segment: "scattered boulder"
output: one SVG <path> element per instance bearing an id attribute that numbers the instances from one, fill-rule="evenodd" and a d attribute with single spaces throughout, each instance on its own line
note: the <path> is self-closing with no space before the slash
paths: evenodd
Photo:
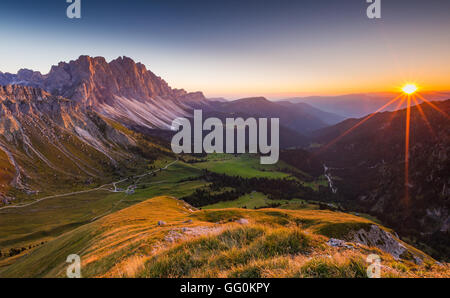
<path id="1" fill-rule="evenodd" d="M 241 225 L 245 225 L 249 224 L 249 221 L 247 219 L 243 218 L 236 220 L 236 223 L 243 224 Z"/>
<path id="2" fill-rule="evenodd" d="M 178 242 L 178 241 L 188 237 L 194 237 L 211 234 L 212 233 L 217 233 L 222 231 L 223 229 L 220 227 L 200 226 L 196 226 L 198 227 L 187 227 L 177 228 L 169 231 L 169 233 L 165 236 L 164 240 L 167 242 Z"/>
<path id="3" fill-rule="evenodd" d="M 346 241 L 338 239 L 332 238 L 331 237 L 327 243 L 329 246 L 336 247 L 343 247 L 351 249 L 354 247 L 346 242 Z"/>
<path id="4" fill-rule="evenodd" d="M 171 243 L 173 242 L 177 242 L 179 240 L 183 238 L 183 235 L 175 230 L 171 230 L 165 237 L 164 240 Z"/>

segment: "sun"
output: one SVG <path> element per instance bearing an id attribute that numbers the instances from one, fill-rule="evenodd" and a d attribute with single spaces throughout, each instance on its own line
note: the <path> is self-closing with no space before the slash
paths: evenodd
<path id="1" fill-rule="evenodd" d="M 417 89 L 418 89 L 416 85 L 412 84 L 408 84 L 406 85 L 402 88 L 402 91 L 407 94 L 411 94 L 417 91 Z"/>

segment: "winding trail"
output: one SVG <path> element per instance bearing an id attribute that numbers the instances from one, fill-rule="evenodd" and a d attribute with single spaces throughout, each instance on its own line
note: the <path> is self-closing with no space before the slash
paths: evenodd
<path id="1" fill-rule="evenodd" d="M 109 190 L 107 191 L 116 192 L 126 192 L 131 187 L 130 185 L 126 191 L 117 191 L 116 183 L 117 184 L 123 182 L 131 178 L 129 177 L 128 177 L 112 183 L 105 184 L 95 188 L 86 190 L 67 193 L 55 195 L 44 197 L 42 198 L 26 204 L 20 205 L 5 206 L 0 208 L 0 210 L 12 208 L 21 208 L 29 206 L 45 200 L 62 197 L 79 194 L 82 194 L 100 190 L 109 185 L 113 185 L 115 189 L 113 190 Z M 138 181 L 142 178 L 158 171 L 167 169 L 170 166 L 174 164 L 179 160 L 177 158 L 176 160 L 168 164 L 162 168 L 145 173 L 135 177 L 139 178 L 136 182 L 136 183 L 132 185 L 135 188 Z"/>

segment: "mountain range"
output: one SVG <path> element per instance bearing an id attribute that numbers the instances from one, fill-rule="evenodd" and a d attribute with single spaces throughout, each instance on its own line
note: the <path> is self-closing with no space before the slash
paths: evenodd
<path id="1" fill-rule="evenodd" d="M 251 98 L 244 98 L 232 101 L 218 102 L 209 103 L 210 108 L 223 112 L 229 113 L 253 115 L 253 117 L 279 118 L 281 123 L 285 126 L 302 134 L 307 134 L 315 130 L 326 127 L 331 124 L 335 124 L 345 119 L 345 118 L 335 114 L 322 111 L 308 104 L 302 103 L 296 104 L 288 102 L 274 102 L 262 97 L 253 97 Z"/>
<path id="2" fill-rule="evenodd" d="M 76 61 L 62 62 L 52 68 L 48 74 L 43 75 L 39 72 L 23 69 L 16 74 L 0 73 L 0 85 L 24 85 L 42 89 L 54 95 L 63 97 L 79 103 L 81 107 L 89 107 L 107 117 L 130 123 L 134 123 L 151 128 L 160 128 L 169 129 L 172 121 L 175 117 L 186 115 L 185 109 L 190 102 L 200 102 L 206 100 L 202 93 L 188 93 L 183 90 L 170 88 L 166 82 L 151 72 L 142 63 L 136 63 L 128 57 L 120 57 L 108 63 L 103 57 L 80 56 Z"/>
<path id="3" fill-rule="evenodd" d="M 158 146 L 163 140 L 153 138 L 149 135 L 165 136 L 166 142 L 171 134 L 171 122 L 177 117 L 191 117 L 194 108 L 203 109 L 207 116 L 224 117 L 280 117 L 280 142 L 283 147 L 306 146 L 310 139 L 304 135 L 311 131 L 328 126 L 320 117 L 327 114 L 303 105 L 288 107 L 284 104 L 271 102 L 263 98 L 249 98 L 231 102 L 207 100 L 201 92 L 189 93 L 181 89 L 174 89 L 140 63 L 136 63 L 128 57 L 120 57 L 108 63 L 103 57 L 80 56 L 77 60 L 58 63 L 46 74 L 22 68 L 17 74 L 0 73 L 0 160 L 3 170 L 0 179 L 1 200 L 6 204 L 14 197 L 21 197 L 21 193 L 34 194 L 45 192 L 50 194 L 57 190 L 51 188 L 63 185 L 81 186 L 88 181 L 98 181 L 100 177 L 106 178 L 121 169 L 132 168 L 130 160 L 152 159 L 161 152 L 168 153 L 166 148 Z"/>
<path id="4" fill-rule="evenodd" d="M 210 117 L 214 116 L 219 118 L 234 117 L 255 117 L 280 118 L 280 141 L 282 147 L 290 147 L 305 146 L 309 141 L 308 134 L 315 130 L 338 122 L 344 118 L 335 114 L 324 112 L 307 104 L 292 104 L 288 102 L 273 102 L 261 97 L 257 98 L 246 98 L 233 101 L 217 100 L 209 100 L 200 92 L 189 93 L 181 89 L 173 89 L 162 79 L 147 69 L 143 64 L 135 62 L 127 57 L 120 57 L 108 63 L 103 57 L 80 56 L 77 60 L 67 62 L 61 62 L 51 68 L 49 73 L 45 74 L 27 69 L 20 69 L 17 74 L 4 73 L 0 72 L 0 85 L 18 85 L 40 89 L 52 95 L 70 100 L 72 105 L 76 104 L 78 111 L 90 110 L 102 116 L 136 130 L 162 136 L 169 140 L 172 121 L 178 117 L 192 117 L 194 109 L 202 109 Z"/>
<path id="5" fill-rule="evenodd" d="M 162 79 L 147 69 L 143 64 L 135 62 L 127 57 L 120 57 L 108 63 L 103 57 L 80 56 L 77 60 L 67 62 L 61 62 L 51 68 L 50 72 L 44 75 L 39 72 L 26 69 L 19 70 L 17 74 L 4 73 L 0 72 L 0 85 L 20 85 L 43 89 L 50 94 L 69 99 L 78 103 L 80 107 L 89 107 L 93 110 L 107 117 L 128 125 L 135 125 L 151 129 L 170 129 L 172 120 L 181 116 L 186 117 L 190 116 L 193 108 L 199 108 L 220 113 L 239 113 L 264 117 L 279 117 L 283 125 L 303 134 L 307 132 L 339 122 L 343 117 L 329 113 L 323 112 L 307 104 L 290 105 L 288 102 L 280 103 L 271 102 L 264 98 L 246 98 L 230 102 L 222 100 L 207 100 L 202 92 L 189 93 L 182 89 L 173 89 Z"/>
<path id="6" fill-rule="evenodd" d="M 202 109 L 205 117 L 255 117 L 280 118 L 280 143 L 283 148 L 296 147 L 285 160 L 291 166 L 304 162 L 307 155 L 314 156 L 314 161 L 301 169 L 304 177 L 325 175 L 338 190 L 331 198 L 350 209 L 373 214 L 404 235 L 416 238 L 448 256 L 449 209 L 450 186 L 449 175 L 449 124 L 448 117 L 450 101 L 435 102 L 441 113 L 426 104 L 412 108 L 410 156 L 409 197 L 405 200 L 404 153 L 404 142 L 406 111 L 378 113 L 355 130 L 334 142 L 336 138 L 362 120 L 345 118 L 372 112 L 379 99 L 372 101 L 364 97 L 358 102 L 357 95 L 335 102 L 330 98 L 313 100 L 293 99 L 274 102 L 262 97 L 247 98 L 231 101 L 208 99 L 200 92 L 190 93 L 184 90 L 171 88 L 165 81 L 148 70 L 144 65 L 126 57 L 120 57 L 110 62 L 101 57 L 80 56 L 77 60 L 59 63 L 46 74 L 24 69 L 15 74 L 0 73 L 0 205 L 10 205 L 15 200 L 29 200 L 64 192 L 84 189 L 88 185 L 97 186 L 117 178 L 139 173 L 160 157 L 173 157 L 168 145 L 172 120 L 181 116 L 190 118 L 194 109 Z M 427 117 L 427 121 L 423 120 L 422 111 Z"/>

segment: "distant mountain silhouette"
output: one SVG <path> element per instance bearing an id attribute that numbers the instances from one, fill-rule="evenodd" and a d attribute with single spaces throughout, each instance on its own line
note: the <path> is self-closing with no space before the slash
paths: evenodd
<path id="1" fill-rule="evenodd" d="M 353 117 L 360 117 L 375 112 L 380 107 L 390 100 L 398 96 L 398 93 L 386 92 L 380 92 L 376 93 L 370 93 L 352 94 L 337 96 L 319 96 L 301 97 L 285 99 L 284 101 L 287 101 L 295 103 L 307 103 L 324 111 L 338 114 L 346 118 Z M 432 91 L 423 93 L 427 100 L 434 101 L 440 101 L 450 98 L 450 92 L 430 92 Z M 406 107 L 406 102 L 398 107 L 394 104 L 381 111 L 393 111 L 397 109 L 402 109 Z M 423 101 L 419 100 L 419 104 Z"/>
<path id="2" fill-rule="evenodd" d="M 319 110 L 306 104 L 294 104 L 286 102 L 278 102 L 270 101 L 263 97 L 253 97 L 251 98 L 244 98 L 232 101 L 222 102 L 216 102 L 209 105 L 209 110 L 236 114 L 237 115 L 241 114 L 250 115 L 254 117 L 279 118 L 282 125 L 302 134 L 307 134 L 314 130 L 328 126 L 330 119 L 334 117 L 334 120 L 340 119 L 332 124 L 344 119 L 342 117 L 336 116 Z"/>

